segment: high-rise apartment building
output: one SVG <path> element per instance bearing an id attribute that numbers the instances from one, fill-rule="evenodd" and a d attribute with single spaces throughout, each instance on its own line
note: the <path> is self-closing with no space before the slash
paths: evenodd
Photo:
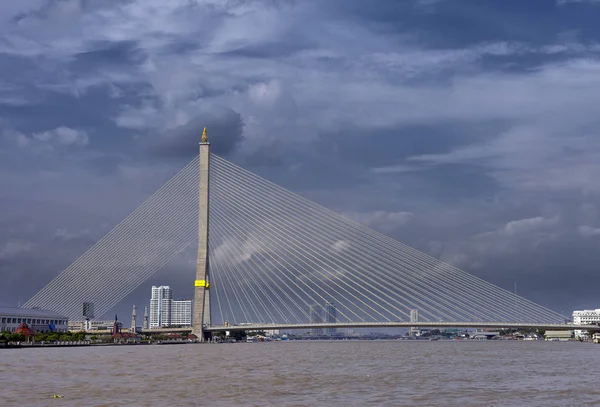
<path id="1" fill-rule="evenodd" d="M 170 326 L 191 326 L 192 322 L 192 300 L 172 300 L 171 305 L 171 317 Z"/>
<path id="2" fill-rule="evenodd" d="M 328 323 L 336 323 L 337 321 L 337 311 L 335 306 L 333 303 L 327 302 L 324 307 L 325 311 L 325 321 Z M 326 334 L 332 336 L 336 334 L 337 330 L 336 328 L 327 328 L 326 330 Z"/>
<path id="3" fill-rule="evenodd" d="M 171 313 L 172 293 L 170 286 L 152 286 L 152 294 L 150 302 L 150 328 L 157 328 L 165 326 L 170 326 Z"/>
<path id="4" fill-rule="evenodd" d="M 172 326 L 191 326 L 192 322 L 192 300 L 173 300 L 170 286 L 153 286 L 150 304 L 150 328 L 156 328 Z"/>

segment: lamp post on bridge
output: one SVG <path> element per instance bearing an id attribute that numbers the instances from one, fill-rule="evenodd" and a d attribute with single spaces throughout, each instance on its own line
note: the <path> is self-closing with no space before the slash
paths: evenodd
<path id="1" fill-rule="evenodd" d="M 209 184 L 210 162 L 210 144 L 208 140 L 206 127 L 204 129 L 199 147 L 199 200 L 198 207 L 199 211 L 198 226 L 198 251 L 196 271 L 196 278 L 194 284 L 193 328 L 192 333 L 198 337 L 201 342 L 205 341 L 206 337 L 204 326 L 210 324 L 209 264 L 208 253 L 209 223 Z"/>

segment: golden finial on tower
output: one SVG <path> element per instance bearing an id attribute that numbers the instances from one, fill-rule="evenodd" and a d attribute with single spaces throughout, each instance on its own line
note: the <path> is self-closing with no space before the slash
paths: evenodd
<path id="1" fill-rule="evenodd" d="M 205 126 L 202 134 L 201 142 L 203 143 L 207 143 L 208 142 L 207 131 L 206 127 Z"/>

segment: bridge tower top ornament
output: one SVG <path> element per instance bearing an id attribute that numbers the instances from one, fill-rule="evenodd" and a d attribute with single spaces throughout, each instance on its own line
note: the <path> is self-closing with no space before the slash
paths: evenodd
<path id="1" fill-rule="evenodd" d="M 207 130 L 205 126 L 204 128 L 201 139 L 201 143 L 208 143 L 208 141 Z"/>

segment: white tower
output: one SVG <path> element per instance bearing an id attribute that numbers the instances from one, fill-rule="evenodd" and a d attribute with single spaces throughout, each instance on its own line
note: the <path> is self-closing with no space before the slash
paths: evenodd
<path id="1" fill-rule="evenodd" d="M 147 330 L 149 328 L 148 313 L 148 308 L 146 305 L 144 312 L 144 318 L 143 325 L 143 329 Z"/>
<path id="2" fill-rule="evenodd" d="M 133 305 L 131 327 L 130 331 L 133 333 L 137 332 L 136 331 L 136 305 Z"/>

